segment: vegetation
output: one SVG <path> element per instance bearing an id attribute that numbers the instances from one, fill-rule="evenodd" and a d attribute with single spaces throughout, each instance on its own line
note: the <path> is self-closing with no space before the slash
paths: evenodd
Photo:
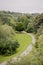
<path id="1" fill-rule="evenodd" d="M 5 55 L 12 55 L 16 49 L 19 45 L 18 42 L 14 41 L 13 36 L 15 34 L 13 29 L 11 29 L 13 28 L 7 25 L 1 25 L 0 28 L 0 54 Z"/>
<path id="2" fill-rule="evenodd" d="M 43 14 L 36 16 L 34 20 L 34 25 L 33 23 L 34 27 L 34 30 L 36 34 L 38 32 L 39 34 L 38 29 L 42 31 L 40 31 L 41 35 L 43 32 L 42 28 L 43 30 Z M 41 32 L 42 32 L 42 33 L 41 34 Z"/>
<path id="3" fill-rule="evenodd" d="M 31 42 L 32 39 L 31 36 L 26 35 L 28 34 L 22 33 L 17 33 L 14 38 L 15 39 L 19 42 L 20 46 L 17 50 L 20 51 L 17 53 L 20 53 L 24 51 L 28 46 Z"/>
<path id="4" fill-rule="evenodd" d="M 14 39 L 6 39 L 8 40 L 2 39 L 4 40 L 0 41 L 0 54 L 3 55 L 10 55 L 15 54 L 13 53 L 17 50 L 15 49 L 19 47 L 19 46 L 18 42 L 13 40 Z"/>
<path id="5" fill-rule="evenodd" d="M 18 41 L 19 45 L 19 47 L 15 50 L 17 51 L 14 51 L 13 55 L 9 56 L 11 55 L 7 56 L 0 55 L 0 59 L 1 57 L 0 62 L 1 62 L 5 61 L 16 56 L 18 57 L 28 46 L 31 42 L 32 39 L 31 36 L 29 36 L 26 34 L 19 32 L 21 33 L 16 33 L 13 37 L 13 41 L 16 40 Z M 15 47 L 14 45 L 13 47 Z M 25 42 L 24 43 L 24 41 L 25 41 Z"/>
<path id="6" fill-rule="evenodd" d="M 16 13 L 12 12 L 7 11 L 9 12 L 4 11 L 0 11 L 0 55 L 4 55 L 4 56 L 7 55 L 11 55 L 15 53 L 16 54 L 15 52 L 17 52 L 17 56 L 18 55 L 27 48 L 28 44 L 31 42 L 31 38 L 27 36 L 27 35 L 22 33 L 22 31 L 25 31 L 30 33 L 34 33 L 36 40 L 36 42 L 34 46 L 33 44 L 33 49 L 31 53 L 24 58 L 21 59 L 19 63 L 18 61 L 13 63 L 11 62 L 7 64 L 10 65 L 43 65 L 43 13 L 41 14 L 35 14 L 37 13 L 33 14 Z M 3 58 L 1 56 L 0 57 Z M 18 41 L 15 41 L 16 40 Z"/>
<path id="7" fill-rule="evenodd" d="M 24 30 L 24 27 L 22 22 L 20 22 L 16 24 L 15 29 L 20 32 Z"/>

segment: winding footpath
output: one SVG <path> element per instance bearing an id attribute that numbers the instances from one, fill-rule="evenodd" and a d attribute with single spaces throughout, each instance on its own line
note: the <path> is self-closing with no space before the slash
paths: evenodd
<path id="1" fill-rule="evenodd" d="M 24 52 L 20 53 L 22 54 L 18 56 L 20 57 L 15 57 L 11 60 L 15 61 L 19 60 L 23 57 L 30 53 L 32 50 L 32 44 L 35 44 L 35 39 L 34 35 L 29 33 L 24 32 L 22 33 L 26 33 L 26 34 L 31 36 L 32 38 L 32 42 L 27 48 Z M 1 65 L 6 65 L 7 63 L 7 61 L 4 62 L 0 64 Z"/>

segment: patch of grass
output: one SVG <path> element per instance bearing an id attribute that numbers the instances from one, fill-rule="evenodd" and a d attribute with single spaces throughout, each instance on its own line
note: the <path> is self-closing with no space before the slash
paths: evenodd
<path id="1" fill-rule="evenodd" d="M 14 39 L 15 39 L 19 42 L 20 46 L 17 50 L 18 51 L 14 54 L 10 56 L 1 56 L 0 54 L 0 63 L 9 59 L 13 57 L 18 56 L 25 50 L 32 41 L 31 35 L 30 37 L 29 35 L 22 33 L 16 33 L 14 37 Z"/>
<path id="2" fill-rule="evenodd" d="M 31 36 L 26 35 L 28 34 L 21 33 L 23 34 L 19 33 L 17 34 L 16 34 L 14 38 L 19 42 L 20 46 L 17 50 L 19 53 L 23 52 L 28 46 L 31 42 L 32 39 Z"/>

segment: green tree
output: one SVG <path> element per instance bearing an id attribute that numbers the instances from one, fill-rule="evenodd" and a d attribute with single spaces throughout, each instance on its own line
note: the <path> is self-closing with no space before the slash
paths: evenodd
<path id="1" fill-rule="evenodd" d="M 28 23 L 28 19 L 25 15 L 23 16 L 22 16 L 20 21 L 22 22 L 24 26 L 24 30 L 26 30 Z"/>
<path id="2" fill-rule="evenodd" d="M 19 43 L 18 42 L 14 40 L 13 35 L 14 37 L 15 33 L 11 26 L 5 25 L 0 25 L 0 54 L 5 55 L 12 55 L 16 50 L 19 46 Z"/>
<path id="3" fill-rule="evenodd" d="M 41 25 L 42 27 L 43 25 L 43 14 L 39 14 L 41 15 L 36 16 L 34 20 L 34 31 L 37 32 Z M 41 32 L 41 31 L 40 30 L 40 32 Z"/>
<path id="4" fill-rule="evenodd" d="M 13 36 L 15 33 L 12 27 L 5 24 L 6 25 L 0 25 L 0 38 L 3 37 L 1 38 L 5 38 Z"/>
<path id="5" fill-rule="evenodd" d="M 33 31 L 33 27 L 32 23 L 28 23 L 27 27 L 26 32 L 32 33 Z"/>
<path id="6" fill-rule="evenodd" d="M 24 30 L 24 27 L 22 22 L 18 22 L 15 27 L 17 31 L 19 31 L 20 32 Z"/>

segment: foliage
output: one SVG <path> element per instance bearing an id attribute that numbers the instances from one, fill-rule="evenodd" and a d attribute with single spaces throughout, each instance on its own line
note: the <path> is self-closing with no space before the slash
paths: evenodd
<path id="1" fill-rule="evenodd" d="M 32 33 L 33 31 L 33 27 L 32 23 L 29 23 L 27 26 L 26 32 Z"/>
<path id="2" fill-rule="evenodd" d="M 39 37 L 42 33 L 43 35 L 43 25 L 41 25 L 39 29 L 37 30 L 37 34 Z"/>
<path id="3" fill-rule="evenodd" d="M 38 30 L 39 29 L 40 29 L 41 25 L 43 28 L 43 14 L 39 14 L 41 15 L 36 16 L 34 22 L 34 31 L 37 32 Z M 40 32 L 41 32 L 42 31 L 40 31 Z"/>
<path id="4" fill-rule="evenodd" d="M 22 22 L 18 22 L 15 27 L 16 30 L 20 32 L 24 30 L 23 23 Z"/>
<path id="5" fill-rule="evenodd" d="M 3 38 L 10 37 L 15 34 L 14 31 L 11 26 L 9 26 L 5 24 L 6 25 L 0 25 L 0 38 Z"/>
<path id="6" fill-rule="evenodd" d="M 17 50 L 15 49 L 19 47 L 19 45 L 17 41 L 14 41 L 14 39 L 9 38 L 11 39 L 7 38 L 9 39 L 4 39 L 0 40 L 0 54 L 3 55 L 11 55 Z"/>
<path id="7" fill-rule="evenodd" d="M 22 16 L 20 21 L 22 22 L 24 26 L 24 30 L 26 30 L 28 23 L 28 19 L 25 14 L 24 16 Z"/>
<path id="8" fill-rule="evenodd" d="M 18 42 L 14 41 L 13 36 L 15 34 L 13 29 L 11 29 L 13 28 L 7 25 L 1 25 L 0 28 L 0 54 L 5 55 L 11 55 L 15 52 L 16 48 L 18 48 L 19 45 Z"/>
<path id="9" fill-rule="evenodd" d="M 31 36 L 28 35 L 24 33 L 19 32 L 17 33 L 13 36 L 13 40 L 17 39 L 15 40 L 17 40 L 19 44 L 19 48 L 16 49 L 16 51 L 14 51 L 14 54 L 10 56 L 6 56 L 0 55 L 0 59 L 1 57 L 0 62 L 0 63 L 5 61 L 16 56 L 18 57 L 23 51 L 25 51 L 28 46 L 31 42 L 32 39 Z M 25 41 L 25 42 L 24 43 L 24 41 Z M 16 53 L 15 54 L 15 52 L 16 52 Z"/>
<path id="10" fill-rule="evenodd" d="M 33 55 L 30 54 L 30 56 L 27 59 L 24 58 L 24 59 L 21 59 L 20 62 L 15 62 L 13 63 L 10 61 L 10 63 L 8 65 L 43 65 L 43 13 L 42 14 L 37 14 L 35 13 L 35 14 L 31 14 L 29 15 L 30 14 L 14 13 L 14 12 L 10 12 L 10 11 L 7 12 L 6 11 L 0 11 L 0 54 L 2 54 L 2 55 L 11 55 L 16 52 L 16 50 L 19 47 L 19 49 L 18 49 L 21 52 L 21 49 L 23 49 L 27 46 L 24 45 L 24 43 L 28 43 L 23 41 L 29 40 L 30 41 L 29 39 L 27 39 L 27 37 L 26 37 L 26 40 L 23 39 L 25 36 L 22 38 L 22 36 L 17 36 L 17 40 L 21 43 L 21 42 L 23 42 L 23 43 L 22 43 L 23 45 L 21 45 L 21 48 L 19 47 L 19 45 L 17 41 L 14 41 L 14 38 L 13 37 L 15 37 L 16 39 L 14 29 L 16 29 L 17 31 L 21 32 L 21 31 L 25 30 L 26 32 L 31 32 L 31 33 L 35 32 L 36 33 L 36 37 L 38 37 L 36 38 L 36 44 L 34 45 L 34 51 L 32 52 L 33 53 Z M 21 41 L 21 38 L 22 38 L 22 41 Z M 26 44 L 27 45 L 27 44 Z M 23 47 L 24 46 L 24 47 Z M 20 50 L 19 49 L 20 49 Z M 19 54 L 19 53 L 18 54 Z"/>
<path id="11" fill-rule="evenodd" d="M 43 34 L 41 35 L 40 35 L 37 41 L 37 44 L 34 45 L 37 45 L 33 48 L 35 49 L 31 51 L 33 52 L 29 54 L 31 55 L 26 55 L 28 56 L 23 58 L 19 61 L 18 59 L 17 62 L 12 62 L 14 63 L 10 62 L 14 60 L 9 61 L 7 65 L 43 65 Z"/>

